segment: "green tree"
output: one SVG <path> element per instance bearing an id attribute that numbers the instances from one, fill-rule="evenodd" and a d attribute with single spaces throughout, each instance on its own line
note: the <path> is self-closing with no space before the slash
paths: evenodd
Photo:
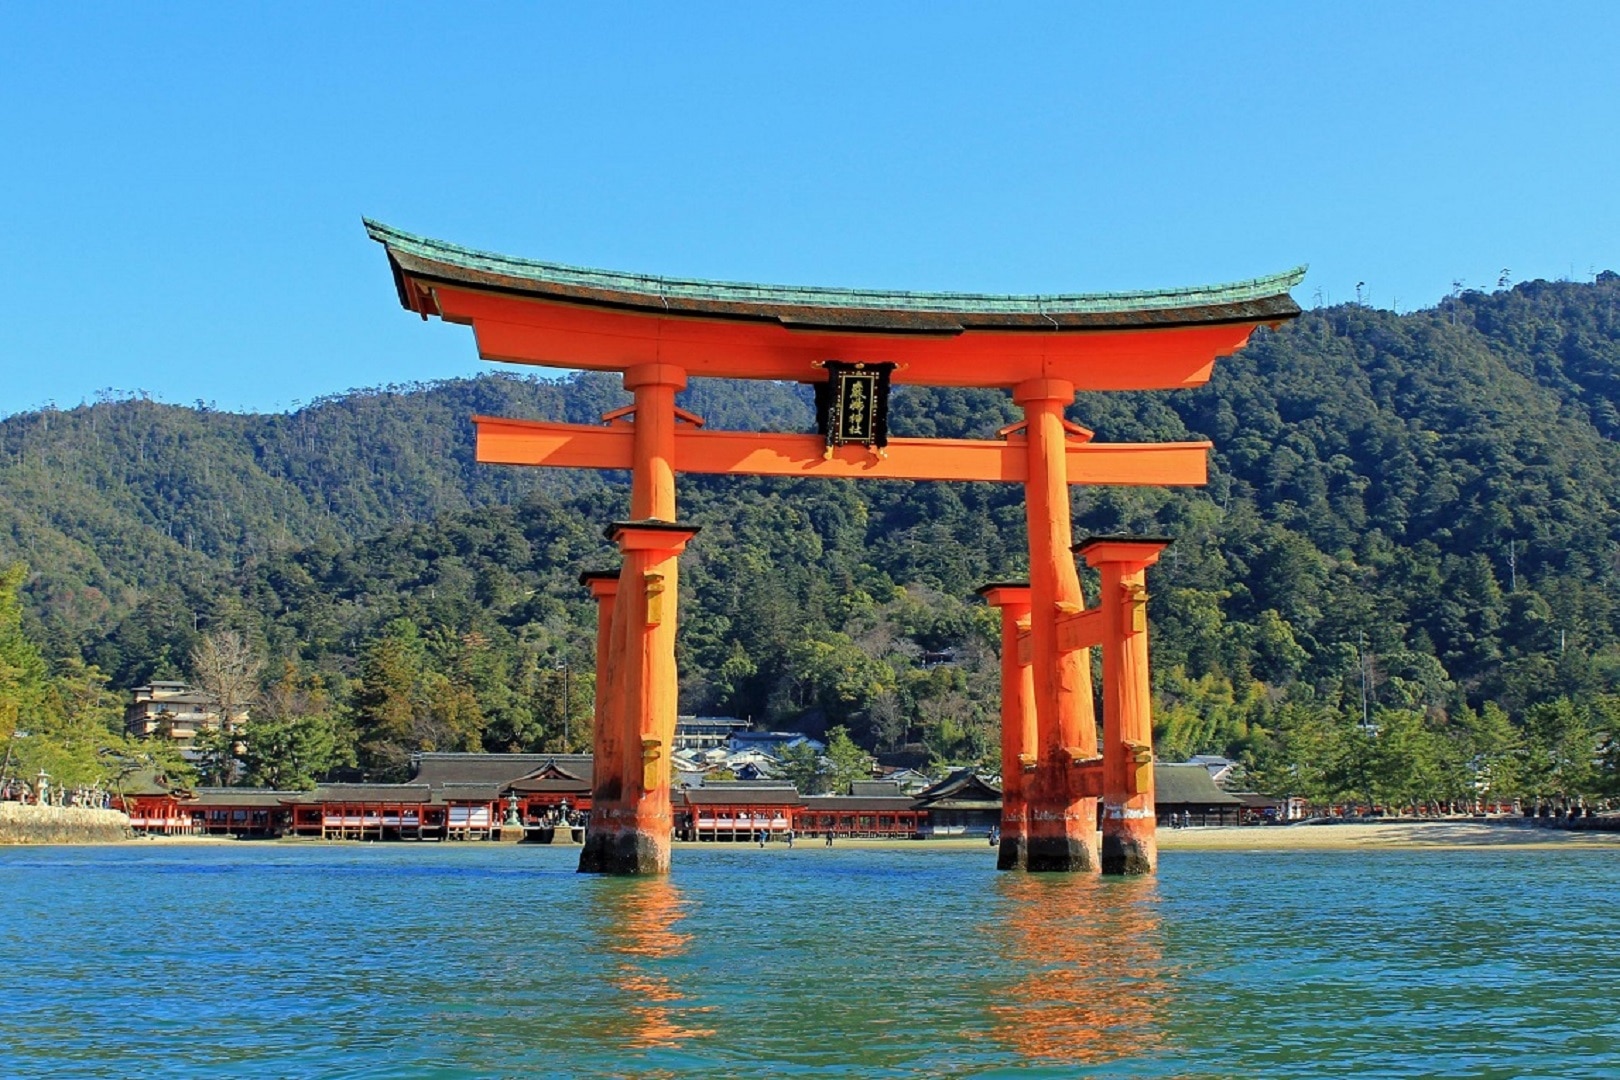
<path id="1" fill-rule="evenodd" d="M 1565 697 L 1532 707 L 1526 713 L 1523 751 L 1523 775 L 1527 793 L 1537 797 L 1574 798 L 1594 794 L 1599 786 L 1596 762 L 1599 749 L 1599 734 L 1589 709 Z"/>
<path id="2" fill-rule="evenodd" d="M 1519 790 L 1522 752 L 1520 733 L 1503 709 L 1489 700 L 1477 711 L 1465 708 L 1458 711 L 1454 718 L 1461 732 L 1462 752 L 1461 764 L 1474 797 L 1486 802 L 1510 798 Z"/>
<path id="3" fill-rule="evenodd" d="M 839 726 L 829 730 L 825 761 L 825 774 L 828 789 L 835 794 L 848 794 L 852 782 L 872 778 L 873 757 L 855 744 L 845 727 Z"/>
<path id="4" fill-rule="evenodd" d="M 354 697 L 354 718 L 357 731 L 357 760 L 361 768 L 378 779 L 402 779 L 407 772 L 418 710 L 418 684 L 424 674 L 425 657 L 415 625 L 399 619 L 368 645 L 362 657 L 359 684 Z"/>
<path id="5" fill-rule="evenodd" d="M 825 763 L 812 745 L 801 742 L 783 747 L 778 754 L 784 778 L 791 780 L 801 794 L 823 794 L 827 789 Z"/>
<path id="6" fill-rule="evenodd" d="M 1266 726 L 1256 732 L 1246 758 L 1249 774 L 1257 790 L 1276 796 L 1297 796 L 1316 803 L 1328 801 L 1338 793 L 1330 779 L 1338 760 L 1345 753 L 1337 716 L 1312 703 L 1289 702 L 1277 709 Z"/>
<path id="7" fill-rule="evenodd" d="M 243 731 L 243 760 L 248 784 L 283 790 L 308 790 L 335 767 L 354 764 L 354 752 L 341 735 L 334 706 L 319 677 L 303 679 L 291 664 L 286 664 L 280 678 L 266 690 L 259 705 L 248 720 Z"/>

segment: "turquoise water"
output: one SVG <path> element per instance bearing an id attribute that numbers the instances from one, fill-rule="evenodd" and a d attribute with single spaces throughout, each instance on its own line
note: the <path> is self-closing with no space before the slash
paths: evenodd
<path id="1" fill-rule="evenodd" d="M 1112 1077 L 1620 1077 L 1620 850 L 1268 854 L 1167 852 L 1155 882 L 997 874 L 992 851 L 925 847 L 893 851 L 679 848 L 669 881 L 601 879 L 574 874 L 574 851 L 482 845 L 243 845 L 0 849 L 0 1074 L 9 1077 L 999 1076 Z"/>

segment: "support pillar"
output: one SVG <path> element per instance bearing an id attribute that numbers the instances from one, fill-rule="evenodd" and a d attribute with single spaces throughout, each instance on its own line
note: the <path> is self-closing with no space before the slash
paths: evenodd
<path id="1" fill-rule="evenodd" d="M 597 758 L 598 776 L 605 766 L 618 782 L 618 798 L 594 804 L 579 871 L 625 875 L 668 873 L 672 832 L 669 778 L 677 705 L 677 676 L 675 660 L 677 557 L 697 530 L 675 524 L 675 395 L 687 385 L 684 369 L 654 362 L 627 369 L 623 384 L 634 396 L 630 521 L 614 523 L 607 533 L 624 554 L 608 643 L 611 684 L 602 722 L 613 731 L 607 738 L 612 763 Z"/>
<path id="2" fill-rule="evenodd" d="M 1100 602 L 1103 618 L 1103 810 L 1100 866 L 1104 874 L 1148 874 L 1156 868 L 1156 829 L 1152 739 L 1152 719 L 1146 603 L 1145 569 L 1157 562 L 1169 540 L 1143 537 L 1092 537 L 1075 548 L 1100 574 Z"/>
<path id="3" fill-rule="evenodd" d="M 1027 583 L 992 583 L 977 590 L 990 606 L 1001 610 L 1001 731 L 1003 808 L 1001 820 L 998 870 L 1024 869 L 1027 865 L 1028 845 L 1028 813 L 1024 793 L 1026 776 L 1033 777 L 1037 759 L 1037 733 L 1029 636 L 1030 590 Z"/>
<path id="4" fill-rule="evenodd" d="M 615 687 L 613 665 L 613 617 L 619 584 L 620 571 L 588 571 L 580 575 L 581 584 L 587 587 L 597 604 L 596 689 L 593 713 L 593 755 L 592 806 L 618 803 L 622 794 L 622 777 L 618 766 L 621 731 L 612 718 Z"/>
<path id="5" fill-rule="evenodd" d="M 620 799 L 604 804 L 593 803 L 590 824 L 579 865 L 579 871 L 627 875 L 668 873 L 672 832 L 670 762 L 677 712 L 677 676 L 674 653 L 679 554 L 698 530 L 664 521 L 617 522 L 608 531 L 625 556 L 614 608 L 616 638 L 612 660 L 617 708 L 607 722 L 617 726 L 619 736 L 615 768 L 620 780 Z"/>
<path id="6" fill-rule="evenodd" d="M 630 510 L 630 519 L 639 521 L 653 519 L 674 523 L 676 510 L 675 475 L 674 471 L 676 414 L 675 395 L 687 386 L 686 373 L 681 368 L 666 364 L 645 364 L 629 368 L 623 376 L 623 386 L 634 395 L 634 425 Z"/>
<path id="7" fill-rule="evenodd" d="M 1073 384 L 1057 379 L 1032 379 L 1014 387 L 1013 399 L 1025 411 L 1027 446 L 1026 513 L 1030 548 L 1031 644 L 1034 695 L 1038 740 L 1036 775 L 1025 792 L 1029 821 L 1026 867 L 1032 871 L 1097 871 L 1099 863 L 1095 797 L 1081 794 L 1081 774 L 1075 763 L 1096 758 L 1096 737 L 1088 649 L 1060 649 L 1057 628 L 1058 617 L 1080 612 L 1085 605 L 1071 549 L 1072 535 L 1066 458 L 1067 442 L 1063 410 L 1074 398 Z"/>

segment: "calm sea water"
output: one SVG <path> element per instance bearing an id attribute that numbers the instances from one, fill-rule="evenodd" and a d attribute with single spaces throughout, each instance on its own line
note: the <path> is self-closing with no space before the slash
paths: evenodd
<path id="1" fill-rule="evenodd" d="M 788 1077 L 1084 1076 L 1107 1077 L 1620 1077 L 1620 851 L 1361 852 L 1321 854 L 1166 853 L 1155 882 L 998 874 L 986 849 L 681 848 L 669 881 L 599 879 L 574 874 L 574 851 L 478 844 L 330 846 L 244 843 L 230 846 L 13 849 L 0 851 L 0 1075 L 35 1077 L 503 1077 L 507 1076 Z"/>

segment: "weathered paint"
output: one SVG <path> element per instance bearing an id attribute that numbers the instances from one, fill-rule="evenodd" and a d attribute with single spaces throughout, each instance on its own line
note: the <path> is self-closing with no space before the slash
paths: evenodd
<path id="1" fill-rule="evenodd" d="M 1038 742 L 1033 673 L 1029 655 L 1019 648 L 1022 623 L 1027 623 L 1031 605 L 1030 587 L 1026 584 L 997 583 L 978 590 L 988 604 L 999 609 L 1001 617 L 1001 748 L 1003 802 L 998 870 L 1027 868 L 1028 842 L 1028 812 L 1024 791 L 1026 779 L 1035 776 Z"/>
<path id="2" fill-rule="evenodd" d="M 1013 400 L 1023 408 L 1027 426 L 1026 516 L 1030 549 L 1031 645 L 1037 736 L 1037 773 L 1025 794 L 1029 817 L 1026 867 L 1033 871 L 1096 871 L 1098 866 L 1095 798 L 1077 794 L 1071 773 L 1074 761 L 1096 757 L 1096 736 L 1088 651 L 1081 649 L 1060 649 L 1057 632 L 1059 617 L 1085 608 L 1072 548 L 1063 410 L 1074 398 L 1074 385 L 1059 379 L 1034 379 L 1016 386 Z"/>
<path id="3" fill-rule="evenodd" d="M 1167 542 L 1159 539 L 1095 538 L 1077 546 L 1089 565 L 1099 570 L 1103 620 L 1103 698 L 1104 782 L 1101 851 L 1101 870 L 1108 874 L 1146 874 L 1156 868 L 1151 696 L 1146 619 L 1145 569 L 1156 563 Z"/>
<path id="4" fill-rule="evenodd" d="M 619 583 L 619 571 L 600 571 L 583 574 L 580 578 L 596 601 L 598 622 L 596 652 L 597 691 L 595 697 L 593 720 L 593 762 L 592 807 L 613 805 L 622 798 L 622 780 L 618 766 L 618 748 L 621 734 L 613 706 L 616 701 L 614 661 L 614 614 Z"/>

